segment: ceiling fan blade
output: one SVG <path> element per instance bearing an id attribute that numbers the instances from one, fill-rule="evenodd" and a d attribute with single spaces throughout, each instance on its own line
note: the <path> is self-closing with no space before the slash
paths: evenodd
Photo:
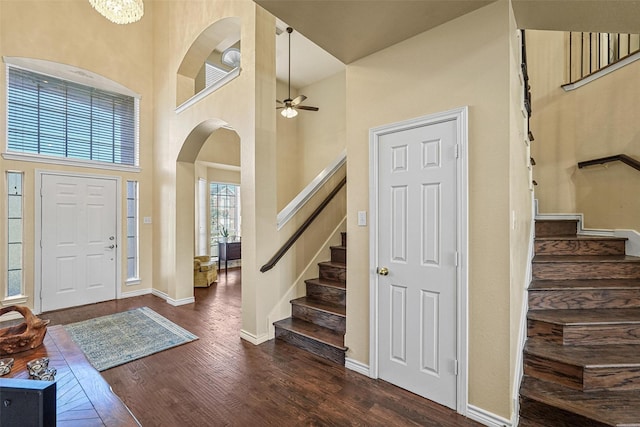
<path id="1" fill-rule="evenodd" d="M 294 106 L 301 103 L 302 102 L 308 98 L 304 95 L 299 95 L 291 101 L 291 105 Z"/>
<path id="2" fill-rule="evenodd" d="M 276 107 L 276 110 L 286 108 L 283 106 L 278 106 L 280 107 Z"/>
<path id="3" fill-rule="evenodd" d="M 281 104 L 283 104 L 283 102 L 279 100 L 276 100 L 276 103 Z"/>
<path id="4" fill-rule="evenodd" d="M 294 107 L 301 110 L 318 111 L 319 111 L 319 109 L 318 107 L 306 106 L 299 106 L 301 105 Z"/>

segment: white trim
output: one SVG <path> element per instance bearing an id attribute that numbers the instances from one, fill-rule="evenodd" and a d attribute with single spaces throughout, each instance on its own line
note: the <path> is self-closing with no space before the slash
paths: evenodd
<path id="1" fill-rule="evenodd" d="M 502 417 L 477 407 L 473 405 L 468 405 L 467 412 L 467 417 L 482 424 L 486 426 L 495 427 L 510 427 L 517 424 L 513 424 L 508 420 Z"/>
<path id="2" fill-rule="evenodd" d="M 115 202 L 116 216 L 116 231 L 115 242 L 118 242 L 115 249 L 116 269 L 114 284 L 116 300 L 121 293 L 121 287 L 117 278 L 122 277 L 121 272 L 122 264 L 121 253 L 122 221 L 122 178 L 119 176 L 88 174 L 65 171 L 56 171 L 36 169 L 34 183 L 34 219 L 35 223 L 34 242 L 35 253 L 34 276 L 34 291 L 33 304 L 35 313 L 41 313 L 42 307 L 42 249 L 40 243 L 42 236 L 42 206 L 41 187 L 43 175 L 52 175 L 96 179 L 116 181 L 116 198 Z"/>
<path id="3" fill-rule="evenodd" d="M 518 346 L 519 350 L 516 355 L 514 381 L 512 392 L 513 406 L 513 410 L 511 424 L 517 426 L 519 415 L 519 402 L 520 388 L 523 375 L 523 362 L 524 348 L 527 337 L 528 294 L 528 288 L 532 280 L 532 264 L 534 255 L 535 229 L 535 206 L 532 193 L 532 219 L 530 225 L 530 232 L 527 259 L 528 259 L 525 275 L 525 281 L 523 284 L 523 294 L 519 327 Z"/>
<path id="4" fill-rule="evenodd" d="M 263 343 L 269 340 L 269 338 L 268 334 L 263 334 L 259 336 L 252 334 L 249 332 L 243 329 L 241 329 L 240 334 L 240 338 L 251 343 L 255 345 L 258 345 Z"/>
<path id="5" fill-rule="evenodd" d="M 152 289 L 151 292 L 151 294 L 160 298 L 161 298 L 166 301 L 168 298 L 168 294 L 165 293 L 156 289 Z"/>
<path id="6" fill-rule="evenodd" d="M 277 214 L 277 230 L 280 230 L 311 198 L 346 162 L 346 149 L 331 163 L 312 180 L 290 203 Z"/>
<path id="7" fill-rule="evenodd" d="M 195 303 L 195 297 L 190 297 L 179 299 L 174 299 L 169 297 L 167 293 L 154 289 L 152 289 L 150 293 L 155 296 L 159 297 L 165 300 L 169 304 L 173 306 L 178 306 L 190 304 Z M 150 292 L 145 292 L 148 293 Z M 134 296 L 136 295 L 131 295 Z"/>
<path id="8" fill-rule="evenodd" d="M 125 286 L 131 286 L 138 285 L 143 281 L 138 277 L 134 277 L 136 278 L 131 278 L 126 280 L 125 282 Z"/>
<path id="9" fill-rule="evenodd" d="M 23 319 L 23 316 L 18 312 L 8 312 L 10 313 L 6 313 L 1 316 L 0 317 L 0 323 L 2 322 L 14 320 Z M 38 313 L 33 313 L 36 314 L 40 314 Z"/>
<path id="10" fill-rule="evenodd" d="M 120 295 L 119 299 L 122 299 L 134 297 L 151 294 L 153 293 L 152 289 L 148 288 L 146 289 L 145 289 L 133 291 L 122 292 Z"/>
<path id="11" fill-rule="evenodd" d="M 0 306 L 5 307 L 14 305 L 18 305 L 25 304 L 28 300 L 28 296 L 24 295 L 18 295 L 14 296 L 8 297 L 5 299 L 0 301 Z"/>
<path id="12" fill-rule="evenodd" d="M 140 99 L 141 95 L 133 91 L 121 84 L 108 78 L 88 70 L 66 64 L 34 58 L 3 56 L 3 61 L 9 66 L 46 75 L 67 81 L 90 87 Z"/>
<path id="13" fill-rule="evenodd" d="M 228 72 L 226 76 L 220 79 L 214 84 L 207 87 L 190 98 L 182 104 L 175 109 L 176 115 L 182 112 L 195 104 L 231 81 L 240 75 L 241 67 L 237 67 L 232 70 Z"/>
<path id="14" fill-rule="evenodd" d="M 625 58 L 619 61 L 614 63 L 609 66 L 598 71 L 576 82 L 567 84 L 561 86 L 565 91 L 569 91 L 577 89 L 599 78 L 607 75 L 615 71 L 640 59 L 640 52 L 636 52 L 636 53 Z"/>
<path id="15" fill-rule="evenodd" d="M 175 307 L 195 303 L 195 297 L 190 297 L 179 299 L 175 299 L 167 297 L 166 300 L 167 303 Z"/>
<path id="16" fill-rule="evenodd" d="M 377 217 L 377 188 L 378 176 L 377 142 L 380 136 L 405 129 L 452 120 L 456 121 L 457 141 L 459 153 L 457 168 L 457 243 L 460 259 L 457 274 L 458 315 L 457 334 L 457 356 L 459 367 L 457 382 L 457 412 L 463 415 L 467 414 L 468 388 L 468 147 L 468 106 L 370 129 L 369 134 L 369 191 L 370 231 L 369 235 L 370 259 L 369 284 L 370 296 L 370 358 L 369 377 L 378 379 L 378 297 L 377 276 L 374 269 L 378 254 Z"/>
<path id="17" fill-rule="evenodd" d="M 345 358 L 345 368 L 349 369 L 356 372 L 368 377 L 369 377 L 370 373 L 370 366 L 351 358 Z"/>
<path id="18" fill-rule="evenodd" d="M 11 152 L 2 152 L 2 159 L 7 160 L 22 161 L 36 163 L 41 163 L 64 166 L 68 166 L 117 171 L 136 173 L 141 172 L 141 168 L 139 166 L 135 166 L 111 163 L 74 159 L 75 158 L 68 158 L 48 156 L 39 154 L 34 154 Z"/>
<path id="19" fill-rule="evenodd" d="M 617 229 L 612 231 L 615 237 L 623 237 L 628 239 L 626 243 L 626 254 L 632 256 L 640 257 L 640 233 L 634 230 L 626 229 Z"/>

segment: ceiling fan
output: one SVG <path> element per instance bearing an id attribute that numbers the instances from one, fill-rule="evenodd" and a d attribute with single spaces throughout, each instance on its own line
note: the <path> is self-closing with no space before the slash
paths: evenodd
<path id="1" fill-rule="evenodd" d="M 302 94 L 291 100 L 291 81 L 290 77 L 291 73 L 291 33 L 293 32 L 293 28 L 289 27 L 286 29 L 289 39 L 289 52 L 288 75 L 289 73 L 288 82 L 288 97 L 282 101 L 276 100 L 276 102 L 282 105 L 275 108 L 278 109 L 282 109 L 281 115 L 288 119 L 297 116 L 298 110 L 319 111 L 318 107 L 307 106 L 299 105 L 308 98 Z"/>

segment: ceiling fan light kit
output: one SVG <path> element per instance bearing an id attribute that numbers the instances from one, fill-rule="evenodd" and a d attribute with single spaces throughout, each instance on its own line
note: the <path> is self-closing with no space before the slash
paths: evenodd
<path id="1" fill-rule="evenodd" d="M 298 110 L 318 111 L 319 107 L 304 106 L 300 105 L 307 97 L 303 95 L 300 95 L 293 99 L 291 97 L 291 34 L 293 30 L 290 26 L 286 29 L 289 38 L 288 43 L 289 43 L 288 78 L 288 98 L 282 101 L 276 100 L 276 102 L 283 105 L 275 108 L 278 109 L 283 109 L 281 115 L 286 118 L 295 118 L 298 114 Z"/>

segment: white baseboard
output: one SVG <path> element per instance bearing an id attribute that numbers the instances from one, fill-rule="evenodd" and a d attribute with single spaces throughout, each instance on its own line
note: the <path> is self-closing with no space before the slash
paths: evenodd
<path id="1" fill-rule="evenodd" d="M 269 335 L 267 334 L 263 334 L 259 336 L 250 333 L 243 329 L 241 329 L 240 334 L 240 338 L 245 340 L 255 345 L 258 345 L 263 343 L 269 340 Z"/>
<path id="2" fill-rule="evenodd" d="M 346 368 L 359 373 L 368 377 L 370 377 L 370 370 L 369 365 L 363 363 L 353 359 L 349 358 L 345 358 L 345 368 Z"/>
<path id="3" fill-rule="evenodd" d="M 0 323 L 7 321 L 21 319 L 23 319 L 23 316 L 18 312 L 13 311 L 0 316 Z"/>
<path id="4" fill-rule="evenodd" d="M 153 293 L 152 289 L 143 289 L 141 290 L 132 291 L 126 292 L 122 292 L 120 295 L 120 299 L 128 298 L 145 295 L 151 294 Z"/>
<path id="5" fill-rule="evenodd" d="M 179 306 L 188 304 L 195 303 L 195 299 L 194 297 L 190 297 L 177 300 L 175 299 L 170 298 L 167 293 L 154 289 L 150 292 L 154 295 L 159 297 L 163 299 L 169 304 L 173 306 Z"/>
<path id="6" fill-rule="evenodd" d="M 512 422 L 502 417 L 472 405 L 467 405 L 467 417 L 489 427 L 512 427 Z"/>

